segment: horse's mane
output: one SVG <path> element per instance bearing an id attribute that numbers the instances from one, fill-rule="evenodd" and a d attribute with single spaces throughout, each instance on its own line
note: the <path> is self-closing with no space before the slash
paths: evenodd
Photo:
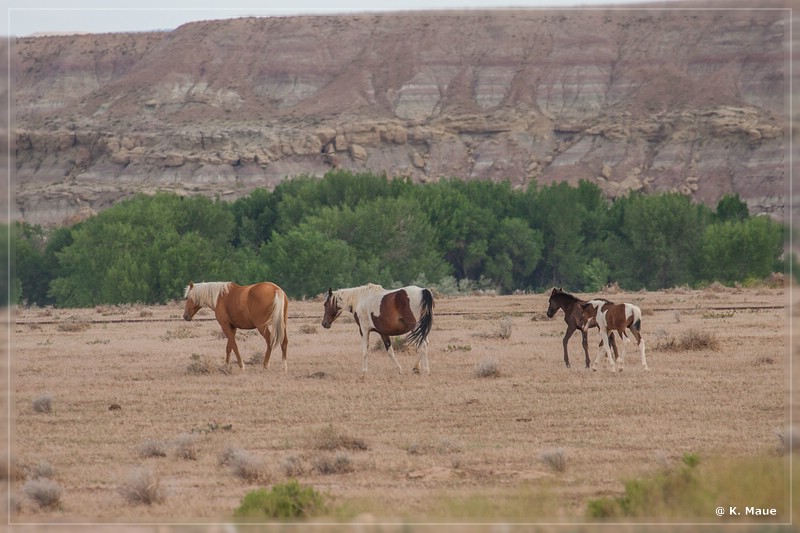
<path id="1" fill-rule="evenodd" d="M 558 288 L 555 288 L 556 292 L 557 290 L 556 296 L 561 296 L 565 297 L 571 301 L 582 301 L 581 299 L 572 294 L 566 292 Z"/>
<path id="2" fill-rule="evenodd" d="M 198 305 L 214 308 L 219 297 L 228 291 L 232 282 L 204 282 L 194 284 L 186 287 L 184 295 L 184 298 L 191 296 L 194 302 Z"/>
<path id="3" fill-rule="evenodd" d="M 347 308 L 352 310 L 358 300 L 366 293 L 381 292 L 385 290 L 381 285 L 370 283 L 359 287 L 340 289 L 332 293 L 339 299 L 342 308 Z"/>

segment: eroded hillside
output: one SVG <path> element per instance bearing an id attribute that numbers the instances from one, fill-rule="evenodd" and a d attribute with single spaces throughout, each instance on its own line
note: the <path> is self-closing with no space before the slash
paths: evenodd
<path id="1" fill-rule="evenodd" d="M 173 190 L 181 194 L 207 194 L 232 199 L 298 174 L 321 174 L 332 167 L 379 172 L 427 181 L 443 178 L 510 180 L 515 185 L 587 179 L 599 184 L 610 198 L 634 190 L 655 192 L 675 190 L 712 205 L 725 193 L 738 193 L 754 211 L 781 215 L 785 202 L 789 29 L 789 10 L 648 10 L 509 11 L 241 19 L 190 23 L 169 32 L 19 38 L 14 44 L 17 207 L 21 218 L 35 223 L 58 224 L 90 214 L 138 191 Z"/>

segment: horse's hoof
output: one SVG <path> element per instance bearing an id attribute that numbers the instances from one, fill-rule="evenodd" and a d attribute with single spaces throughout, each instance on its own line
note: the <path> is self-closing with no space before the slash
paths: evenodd
<path id="1" fill-rule="evenodd" d="M 416 374 L 420 374 L 420 369 L 418 367 L 414 367 L 413 369 L 412 367 L 412 373 Z"/>

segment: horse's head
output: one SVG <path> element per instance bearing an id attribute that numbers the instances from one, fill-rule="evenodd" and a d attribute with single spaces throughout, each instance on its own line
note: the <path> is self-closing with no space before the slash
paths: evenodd
<path id="1" fill-rule="evenodd" d="M 185 301 L 184 312 L 183 316 L 184 320 L 188 321 L 192 320 L 193 316 L 199 311 L 202 306 L 196 303 L 193 297 L 194 284 L 190 281 L 189 285 L 185 288 Z"/>
<path id="2" fill-rule="evenodd" d="M 324 303 L 324 316 L 322 322 L 322 326 L 327 329 L 331 327 L 332 323 L 338 318 L 342 311 L 341 303 L 338 296 L 334 294 L 330 287 Z"/>
<path id="3" fill-rule="evenodd" d="M 548 318 L 552 318 L 560 307 L 557 296 L 560 294 L 563 294 L 561 290 L 554 287 L 551 292 L 547 314 Z"/>

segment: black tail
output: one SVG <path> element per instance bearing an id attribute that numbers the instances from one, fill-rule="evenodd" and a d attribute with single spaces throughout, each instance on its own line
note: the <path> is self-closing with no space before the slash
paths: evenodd
<path id="1" fill-rule="evenodd" d="M 429 289 L 423 289 L 422 294 L 422 307 L 420 317 L 413 329 L 406 338 L 406 342 L 413 342 L 418 349 L 426 339 L 432 328 L 434 303 L 432 294 Z"/>

